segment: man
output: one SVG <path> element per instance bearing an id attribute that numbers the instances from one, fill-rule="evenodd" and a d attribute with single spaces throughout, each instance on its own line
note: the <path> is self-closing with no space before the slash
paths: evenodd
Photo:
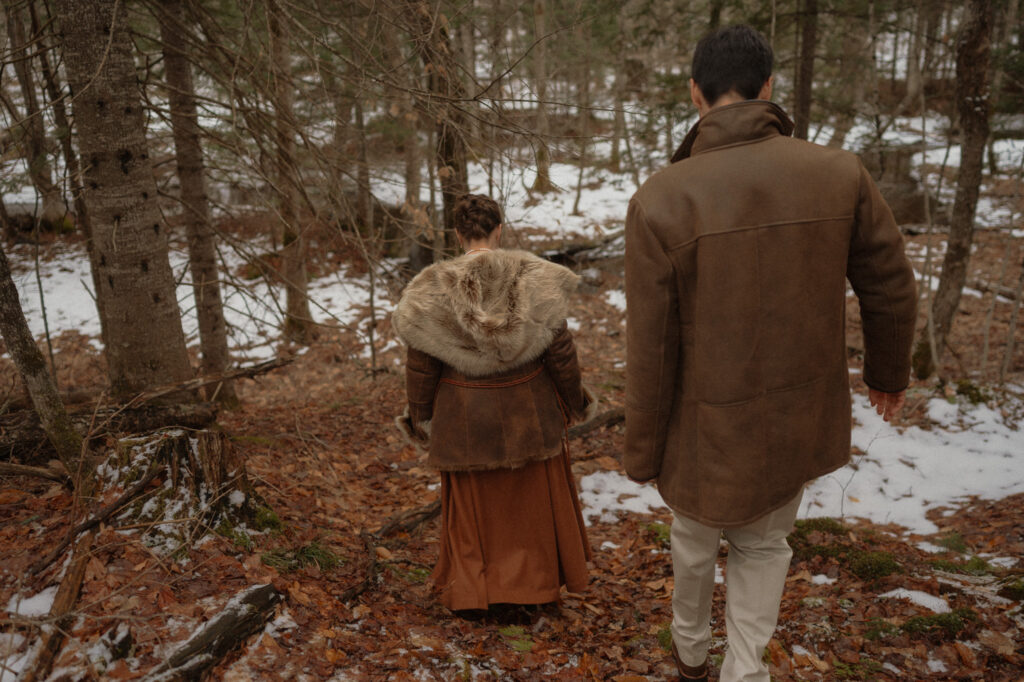
<path id="1" fill-rule="evenodd" d="M 863 376 L 873 405 L 889 421 L 903 406 L 915 320 L 915 281 L 891 212 L 856 156 L 791 138 L 793 123 L 771 99 L 772 51 L 762 35 L 746 25 L 718 30 L 700 41 L 693 56 L 691 94 L 701 117 L 672 158 L 672 164 L 647 180 L 630 202 L 626 228 L 627 360 L 625 469 L 635 481 L 657 480 L 660 493 L 674 514 L 671 536 L 674 577 L 672 651 L 683 679 L 706 679 L 715 561 L 723 532 L 728 543 L 726 623 L 729 647 L 720 673 L 722 681 L 770 680 L 762 655 L 774 631 L 791 552 L 787 542 L 805 482 L 845 465 L 850 459 L 851 412 L 845 324 L 846 279 L 859 298 L 865 345 Z"/>

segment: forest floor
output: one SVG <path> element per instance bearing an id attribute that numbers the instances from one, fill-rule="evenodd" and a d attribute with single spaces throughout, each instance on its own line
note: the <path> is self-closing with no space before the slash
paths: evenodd
<path id="1" fill-rule="evenodd" d="M 283 369 L 239 384 L 240 408 L 222 412 L 218 423 L 244 457 L 249 476 L 280 521 L 267 530 L 225 529 L 169 556 L 150 542 L 147 529 L 123 520 L 100 527 L 92 548 L 68 641 L 57 659 L 52 680 L 142 678 L 234 595 L 255 584 L 273 583 L 286 597 L 265 629 L 218 665 L 213 677 L 228 680 L 313 680 L 588 679 L 626 681 L 676 679 L 666 643 L 672 585 L 666 530 L 671 517 L 664 508 L 641 511 L 613 504 L 589 517 L 589 541 L 595 553 L 587 592 L 563 595 L 559 605 L 510 609 L 467 620 L 449 613 L 433 597 L 428 576 L 436 556 L 438 521 L 433 517 L 406 531 L 377 534 L 388 520 L 437 500 L 438 480 L 390 425 L 404 398 L 400 348 L 383 346 L 376 371 L 350 351 L 359 342 L 348 329 L 325 330 L 316 343 Z M 930 532 L 848 516 L 840 520 L 803 519 L 791 539 L 795 552 L 781 607 L 780 624 L 768 652 L 774 680 L 1019 680 L 1024 672 L 1024 493 L 989 499 L 984 495 L 929 509 Z M 75 513 L 72 496 L 62 485 L 15 477 L 0 480 L 0 611 L 0 680 L 7 681 L 24 665 L 63 567 L 60 561 L 29 580 L 24 569 L 66 535 Z M 902 428 L 941 429 L 929 416 L 928 400 L 977 395 L 1019 428 L 1024 348 L 1010 364 L 1009 392 L 993 389 L 1012 305 L 1000 301 L 993 314 L 990 362 L 978 372 L 977 349 L 982 346 L 990 296 L 966 295 L 954 334 L 948 375 L 975 377 L 958 388 L 931 380 L 914 384 Z M 594 262 L 572 313 L 585 377 L 608 409 L 622 405 L 624 384 L 624 315 L 615 292 L 621 292 L 621 259 Z M 599 472 L 621 472 L 622 425 L 598 429 L 570 443 L 577 480 Z M 92 346 L 71 334 L 59 338 L 63 385 L 102 382 L 102 360 Z M 1004 256 L 1004 241 L 982 233 L 970 277 L 992 282 Z M 724 584 L 717 585 L 713 620 L 713 661 L 719 665 L 724 648 Z M 852 305 L 849 320 L 852 371 L 859 369 L 858 319 Z M 118 652 L 110 634 L 126 625 L 133 639 L 129 650 Z M 910 238 L 916 261 L 923 259 L 925 236 Z M 383 338 L 390 336 L 386 319 L 378 327 Z"/>

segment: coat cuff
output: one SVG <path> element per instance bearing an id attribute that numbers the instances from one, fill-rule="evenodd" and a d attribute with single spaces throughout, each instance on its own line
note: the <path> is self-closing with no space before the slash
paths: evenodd
<path id="1" fill-rule="evenodd" d="M 626 407 L 626 428 L 623 466 L 628 476 L 633 480 L 642 482 L 657 478 L 660 472 L 664 448 L 664 428 L 662 421 L 667 417 L 662 412 L 633 409 Z"/>
<path id="2" fill-rule="evenodd" d="M 600 402 L 590 387 L 584 384 L 582 389 L 586 403 L 584 410 L 581 416 L 581 423 L 586 423 L 597 417 L 599 412 Z"/>
<path id="3" fill-rule="evenodd" d="M 408 408 L 400 415 L 395 417 L 394 422 L 402 437 L 419 452 L 425 454 L 426 448 L 429 444 L 431 421 L 429 420 L 417 422 L 413 422 L 409 415 Z"/>

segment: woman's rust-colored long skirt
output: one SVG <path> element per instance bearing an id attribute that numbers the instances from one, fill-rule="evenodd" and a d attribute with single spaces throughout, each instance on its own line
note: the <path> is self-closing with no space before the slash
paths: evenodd
<path id="1" fill-rule="evenodd" d="M 538 604 L 558 601 L 561 585 L 573 592 L 584 591 L 588 582 L 587 561 L 592 558 L 567 449 L 560 456 L 528 463 L 521 468 L 459 472 L 441 472 L 441 524 L 439 557 L 432 578 L 442 604 L 451 610 L 484 609 L 495 603 Z"/>

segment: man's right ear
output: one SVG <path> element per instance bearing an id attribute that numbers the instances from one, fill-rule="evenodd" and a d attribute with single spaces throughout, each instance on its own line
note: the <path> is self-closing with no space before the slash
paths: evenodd
<path id="1" fill-rule="evenodd" d="M 689 80 L 691 100 L 697 109 L 700 116 L 703 117 L 710 108 L 701 90 L 692 77 Z"/>

